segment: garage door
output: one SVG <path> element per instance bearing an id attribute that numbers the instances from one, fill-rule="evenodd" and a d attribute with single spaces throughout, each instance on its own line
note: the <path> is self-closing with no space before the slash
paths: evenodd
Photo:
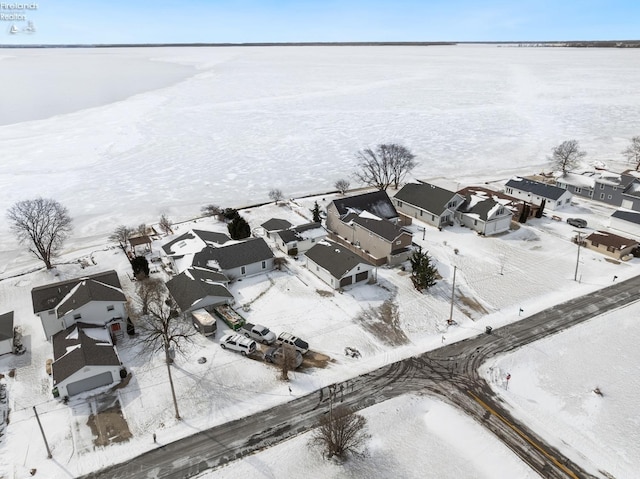
<path id="1" fill-rule="evenodd" d="M 342 278 L 340 281 L 340 287 L 344 287 L 352 284 L 352 276 L 347 276 L 349 277 Z"/>
<path id="2" fill-rule="evenodd" d="M 356 282 L 364 281 L 368 279 L 368 272 L 364 271 L 366 272 L 363 272 L 356 274 L 356 279 L 355 277 Z"/>
<path id="3" fill-rule="evenodd" d="M 113 377 L 111 372 L 107 371 L 98 375 L 78 381 L 71 383 L 67 386 L 68 395 L 72 396 L 80 393 L 86 391 L 113 383 Z"/>

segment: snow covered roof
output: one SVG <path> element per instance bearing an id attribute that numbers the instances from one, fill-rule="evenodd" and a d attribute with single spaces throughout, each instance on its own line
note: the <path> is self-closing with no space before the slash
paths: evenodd
<path id="1" fill-rule="evenodd" d="M 182 312 L 189 311 L 195 303 L 207 297 L 217 297 L 221 298 L 220 303 L 225 303 L 227 298 L 233 298 L 233 296 L 223 283 L 215 283 L 194 278 L 188 270 L 174 277 L 166 283 L 167 289 L 180 308 Z"/>
<path id="2" fill-rule="evenodd" d="M 334 242 L 327 240 L 318 243 L 305 253 L 308 259 L 329 272 L 334 278 L 339 279 L 358 265 L 364 265 L 369 269 L 374 266 L 364 259 L 349 250 L 345 247 Z"/>
<path id="3" fill-rule="evenodd" d="M 632 239 L 627 238 L 604 231 L 596 231 L 584 238 L 592 243 L 614 248 L 617 250 L 625 249 L 629 247 L 635 246 L 639 243 Z"/>
<path id="4" fill-rule="evenodd" d="M 518 177 L 516 177 L 509 180 L 505 185 L 506 187 L 510 187 L 514 189 L 535 194 L 541 197 L 553 200 L 557 200 L 563 195 L 568 192 L 564 189 L 559 187 L 529 179 Z"/>
<path id="5" fill-rule="evenodd" d="M 209 263 L 214 260 L 222 271 L 228 270 L 256 263 L 273 258 L 273 253 L 263 238 L 253 238 L 245 241 L 222 246 L 215 248 L 208 246 L 194 256 L 192 265 L 196 267 L 207 267 Z"/>
<path id="6" fill-rule="evenodd" d="M 389 197 L 385 191 L 376 191 L 359 195 L 333 200 L 333 204 L 336 208 L 340 216 L 350 213 L 355 213 L 359 214 L 363 211 L 367 211 L 381 218 L 389 220 L 399 216 Z"/>
<path id="7" fill-rule="evenodd" d="M 366 230 L 375 234 L 390 242 L 397 238 L 406 231 L 401 228 L 390 221 L 373 216 L 370 214 L 364 214 L 349 214 L 342 219 L 343 222 L 348 223 L 354 223 L 359 225 Z"/>
<path id="8" fill-rule="evenodd" d="M 301 225 L 285 230 L 279 231 L 277 234 L 285 244 L 295 241 L 301 241 L 306 239 L 319 238 L 326 236 L 326 230 L 322 227 L 321 223 L 316 223 L 315 222 Z"/>

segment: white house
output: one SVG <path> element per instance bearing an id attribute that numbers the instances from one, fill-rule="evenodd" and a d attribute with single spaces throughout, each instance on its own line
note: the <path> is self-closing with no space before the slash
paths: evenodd
<path id="1" fill-rule="evenodd" d="M 474 230 L 483 235 L 488 236 L 504 232 L 509 230 L 512 219 L 512 211 L 497 200 L 480 194 L 470 194 L 466 196 L 465 200 L 459 207 L 456 213 L 456 217 L 460 223 Z"/>
<path id="2" fill-rule="evenodd" d="M 373 278 L 374 265 L 368 262 L 358 255 L 343 246 L 328 240 L 324 240 L 315 245 L 305 253 L 307 266 L 308 270 L 310 271 L 334 289 L 342 288 L 350 285 L 368 281 Z"/>
<path id="3" fill-rule="evenodd" d="M 55 334 L 52 339 L 54 354 L 54 361 L 52 365 L 53 387 L 53 397 L 69 397 L 96 388 L 112 384 L 124 377 L 126 373 L 119 358 L 108 331 L 104 327 L 88 328 L 82 328 L 78 326 L 72 326 Z"/>
<path id="4" fill-rule="evenodd" d="M 516 177 L 509 180 L 505 185 L 505 193 L 516 198 L 538 205 L 543 205 L 550 210 L 556 210 L 570 204 L 573 194 L 567 190 L 553 185 L 519 177 Z"/>
<path id="5" fill-rule="evenodd" d="M 208 246 L 194 255 L 192 265 L 194 267 L 210 269 L 224 274 L 231 280 L 243 277 L 250 276 L 270 271 L 274 269 L 274 255 L 269 247 L 263 238 L 253 238 L 247 240 L 217 247 Z"/>
<path id="6" fill-rule="evenodd" d="M 309 249 L 317 242 L 327 237 L 327 231 L 322 227 L 321 223 L 309 223 L 300 225 L 287 229 L 276 232 L 275 237 L 277 247 L 286 254 L 294 255 L 306 252 Z"/>
<path id="7" fill-rule="evenodd" d="M 162 253 L 168 261 L 172 269 L 175 274 L 181 273 L 192 265 L 194 255 L 208 246 L 221 246 L 232 239 L 223 233 L 195 229 L 187 232 L 173 239 L 161 247 Z"/>
<path id="8" fill-rule="evenodd" d="M 13 352 L 14 324 L 14 315 L 13 311 L 0 315 L 0 355 L 1 355 Z"/>
<path id="9" fill-rule="evenodd" d="M 56 333 L 72 326 L 78 322 L 88 323 L 103 326 L 108 326 L 113 333 L 121 333 L 127 316 L 125 305 L 127 300 L 122 290 L 116 271 L 112 270 L 105 272 L 61 282 L 33 288 L 31 293 L 34 313 L 40 318 L 46 338 L 50 339 Z"/>

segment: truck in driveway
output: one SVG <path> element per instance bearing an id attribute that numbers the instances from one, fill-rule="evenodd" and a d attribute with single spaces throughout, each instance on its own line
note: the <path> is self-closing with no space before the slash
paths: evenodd
<path id="1" fill-rule="evenodd" d="M 245 319 L 236 311 L 232 307 L 228 305 L 220 305 L 214 307 L 214 314 L 223 320 L 232 330 L 237 331 L 245 324 Z"/>
<path id="2" fill-rule="evenodd" d="M 275 333 L 271 332 L 267 327 L 257 324 L 247 323 L 245 322 L 241 327 L 238 332 L 244 334 L 247 338 L 251 338 L 261 343 L 270 345 L 274 343 L 276 339 Z"/>

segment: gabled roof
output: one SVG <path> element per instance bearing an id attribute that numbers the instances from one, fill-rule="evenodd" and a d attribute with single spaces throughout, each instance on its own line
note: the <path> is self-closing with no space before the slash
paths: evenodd
<path id="1" fill-rule="evenodd" d="M 285 244 L 294 241 L 302 241 L 305 239 L 325 236 L 326 232 L 320 222 L 310 223 L 301 225 L 285 230 L 279 231 L 277 234 Z"/>
<path id="2" fill-rule="evenodd" d="M 609 247 L 612 247 L 618 250 L 624 249 L 631 246 L 637 245 L 639 243 L 637 241 L 607 232 L 603 231 L 596 231 L 589 235 L 585 239 L 595 243 Z"/>
<path id="3" fill-rule="evenodd" d="M 428 183 L 410 183 L 403 186 L 401 190 L 397 192 L 394 198 L 428 212 L 439 216 L 447 209 L 447 205 L 456 195 L 456 193 Z"/>
<path id="4" fill-rule="evenodd" d="M 75 300 L 76 302 L 72 309 L 78 308 L 81 303 L 92 300 L 109 301 L 127 301 L 121 289 L 121 285 L 115 270 L 109 271 L 92 275 L 33 288 L 31 293 L 34 313 L 55 309 L 60 303 L 69 299 Z M 77 288 L 83 282 L 86 284 L 83 288 Z M 72 291 L 75 289 L 82 289 L 82 291 Z M 66 297 L 70 295 L 70 299 Z"/>
<path id="5" fill-rule="evenodd" d="M 188 268 L 185 272 L 189 275 L 196 280 L 203 281 L 211 283 L 221 283 L 225 284 L 229 283 L 229 278 L 223 273 L 206 268 L 192 267 L 193 268 Z"/>
<path id="6" fill-rule="evenodd" d="M 346 223 L 355 223 L 359 225 L 363 228 L 390 242 L 394 241 L 398 237 L 405 232 L 402 228 L 387 220 L 375 217 L 371 215 L 363 214 L 358 215 L 353 213 L 345 216 L 342 221 Z"/>
<path id="7" fill-rule="evenodd" d="M 276 218 L 272 218 L 260 225 L 268 232 L 285 230 L 291 227 L 293 225 L 289 221 L 282 219 Z"/>
<path id="8" fill-rule="evenodd" d="M 13 339 L 14 335 L 14 312 L 13 311 L 0 315 L 0 341 L 8 340 L 9 339 Z"/>
<path id="9" fill-rule="evenodd" d="M 109 366 L 122 364 L 108 336 L 108 332 L 103 328 L 89 328 L 85 330 L 76 326 L 73 326 L 55 334 L 52 339 L 54 358 L 52 369 L 54 385 L 61 382 L 86 366 Z M 102 335 L 103 339 L 95 339 Z"/>
<path id="10" fill-rule="evenodd" d="M 505 185 L 505 186 L 537 195 L 541 197 L 553 200 L 557 200 L 564 194 L 568 192 L 567 190 L 548 184 L 528 179 L 516 177 L 509 180 Z"/>
<path id="11" fill-rule="evenodd" d="M 202 249 L 202 243 L 209 245 L 220 245 L 232 240 L 228 235 L 218 232 L 208 231 L 195 229 L 187 232 L 181 235 L 169 242 L 163 245 L 162 248 L 167 255 L 181 255 L 192 254 Z"/>
<path id="12" fill-rule="evenodd" d="M 207 247 L 195 254 L 192 265 L 196 267 L 208 268 L 213 263 L 222 271 L 236 268 L 256 263 L 273 258 L 274 254 L 265 241 L 261 238 L 253 238 L 245 241 L 219 247 Z"/>
<path id="13" fill-rule="evenodd" d="M 173 247 L 183 241 L 193 240 L 196 237 L 193 231 L 188 231 L 169 242 L 163 245 L 162 244 L 162 248 L 168 256 L 169 255 L 176 254 L 178 252 Z"/>
<path id="14" fill-rule="evenodd" d="M 81 307 L 93 301 L 101 301 L 126 302 L 126 298 L 121 289 L 105 284 L 94 279 L 82 281 L 75 287 L 70 292 L 59 304 L 57 308 L 58 317 L 61 317 L 68 313 Z"/>
<path id="15" fill-rule="evenodd" d="M 633 211 L 627 210 L 616 210 L 611 216 L 612 218 L 616 218 L 636 224 L 640 225 L 640 212 Z"/>
<path id="16" fill-rule="evenodd" d="M 390 220 L 398 217 L 398 214 L 389 197 L 385 191 L 377 191 L 359 195 L 333 200 L 332 203 L 336 208 L 340 216 L 350 213 L 359 213 L 366 211 L 384 219 Z"/>
<path id="17" fill-rule="evenodd" d="M 189 311 L 192 306 L 197 302 L 209 296 L 228 298 L 234 297 L 223 284 L 198 280 L 189 275 L 188 270 L 174 277 L 166 283 L 167 288 L 175 301 L 183 312 Z"/>
<path id="18" fill-rule="evenodd" d="M 640 180 L 636 179 L 632 180 L 634 181 L 629 182 L 629 183 L 625 188 L 623 191 L 623 195 L 631 196 L 636 198 L 640 198 Z"/>
<path id="19" fill-rule="evenodd" d="M 331 241 L 323 240 L 315 245 L 304 254 L 312 261 L 329 272 L 335 279 L 340 279 L 347 273 L 357 266 L 361 264 L 372 267 L 373 265 L 364 259 L 349 250 L 345 247 Z"/>
<path id="20" fill-rule="evenodd" d="M 194 229 L 193 232 L 196 235 L 201 239 L 208 245 L 216 244 L 221 245 L 232 240 L 229 236 L 223 233 L 217 232 Z"/>
<path id="21" fill-rule="evenodd" d="M 486 221 L 492 216 L 493 216 L 498 209 L 504 205 L 492 198 L 487 198 L 482 196 L 467 194 L 465 200 L 460 206 L 458 210 L 468 214 L 477 215 L 478 219 Z M 504 207 L 505 212 L 512 214 L 510 209 Z"/>

